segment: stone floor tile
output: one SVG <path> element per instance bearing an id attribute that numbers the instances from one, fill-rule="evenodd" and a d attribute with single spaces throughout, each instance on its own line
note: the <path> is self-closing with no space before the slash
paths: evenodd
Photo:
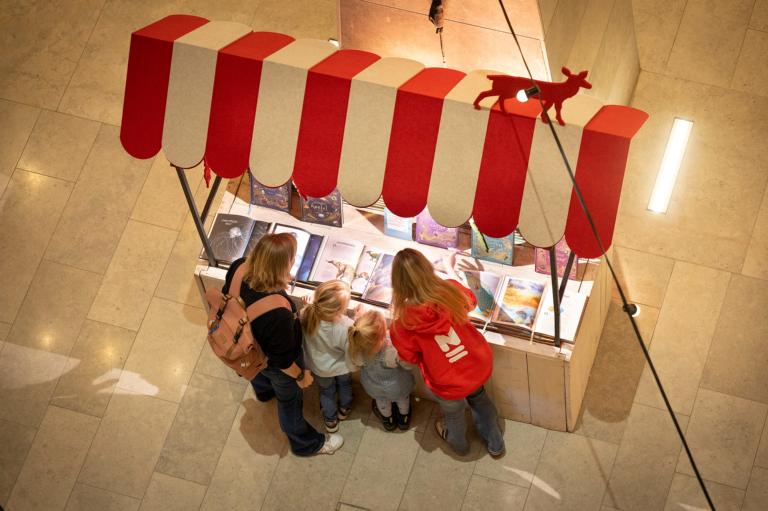
<path id="1" fill-rule="evenodd" d="M 765 89 L 765 81 L 768 77 L 768 73 L 765 68 L 765 56 L 768 51 L 768 33 L 764 31 L 754 30 L 747 30 L 738 60 L 733 78 L 731 87 L 738 90 L 760 95 L 767 96 L 768 94 Z"/>
<path id="2" fill-rule="evenodd" d="M 235 511 L 249 511 L 261 507 L 281 456 L 284 456 L 288 448 L 287 439 L 280 429 L 277 416 L 276 402 L 261 403 L 253 399 L 245 399 L 239 408 L 202 505 L 200 511 L 216 511 L 220 509 Z"/>
<path id="3" fill-rule="evenodd" d="M 42 351 L 6 342 L 0 354 L 0 418 L 33 427 L 38 427 L 44 416 L 57 381 L 63 372 L 68 358 L 59 354 Z"/>
<path id="4" fill-rule="evenodd" d="M 259 3 L 259 8 L 255 12 L 251 25 L 255 31 L 268 30 L 289 34 L 297 38 L 314 38 L 325 39 L 338 37 L 338 16 L 336 12 L 336 3 L 332 0 L 300 0 L 287 4 L 278 0 L 270 0 Z M 308 17 L 304 14 L 310 10 L 315 15 Z"/>
<path id="5" fill-rule="evenodd" d="M 64 509 L 99 424 L 99 419 L 56 407 L 50 406 L 41 424 L 8 503 L 8 509 L 42 510 Z"/>
<path id="6" fill-rule="evenodd" d="M 354 455 L 338 451 L 332 455 L 321 455 L 309 457 L 299 457 L 289 453 L 281 458 L 276 468 L 262 507 L 262 511 L 289 509 L 311 509 L 320 511 L 335 510 L 340 499 L 343 488 L 353 462 Z M 297 481 L 301 481 L 300 490 L 297 486 Z"/>
<path id="7" fill-rule="evenodd" d="M 686 0 L 675 0 L 670 2 L 665 0 L 634 0 L 632 4 L 635 26 L 635 31 L 640 58 L 641 69 L 657 72 L 664 72 L 685 7 Z"/>
<path id="8" fill-rule="evenodd" d="M 617 246 L 614 250 L 614 265 L 628 300 L 634 302 L 658 308 L 662 305 L 667 286 L 673 269 L 674 260 L 668 258 L 631 249 Z"/>
<path id="9" fill-rule="evenodd" d="M 86 320 L 78 338 L 69 355 L 63 375 L 59 380 L 51 398 L 51 404 L 98 417 L 102 417 L 111 398 L 136 335 L 133 331 L 102 323 Z"/>
<path id="10" fill-rule="evenodd" d="M 186 511 L 198 509 L 206 492 L 206 486 L 156 472 L 152 476 L 139 511 Z"/>
<path id="11" fill-rule="evenodd" d="M 30 106 L 4 100 L 0 100 L 0 118 L 4 119 L 0 127 L 0 196 L 5 189 L 24 149 L 30 134 L 40 113 L 39 109 Z"/>
<path id="12" fill-rule="evenodd" d="M 705 479 L 742 489 L 746 488 L 768 411 L 768 406 L 736 397 L 700 389 L 686 433 L 687 439 L 701 474 Z M 684 453 L 681 453 L 676 471 L 690 475 L 694 474 Z"/>
<path id="13" fill-rule="evenodd" d="M 153 297 L 116 387 L 177 402 L 181 400 L 205 341 L 206 335 L 205 324 L 207 315 L 200 309 Z"/>
<path id="14" fill-rule="evenodd" d="M 0 343 L 4 342 L 12 327 L 12 325 L 8 323 L 0 322 Z M 1 352 L 1 347 L 0 350 Z"/>
<path id="15" fill-rule="evenodd" d="M 72 189 L 72 183 L 20 170 L 16 170 L 0 200 L 0 272 L 3 276 L 3 291 L 0 295 L 0 321 L 13 322 L 45 250 Z"/>
<path id="16" fill-rule="evenodd" d="M 134 221 L 129 221 L 88 315 L 89 319 L 95 320 L 133 330 L 138 330 L 152 298 L 158 280 L 161 274 L 176 237 L 176 233 L 170 230 Z"/>
<path id="17" fill-rule="evenodd" d="M 72 116 L 48 110 L 43 110 L 39 117 L 18 163 L 18 168 L 70 181 L 76 181 L 99 131 L 99 126 L 98 122 Z"/>
<path id="18" fill-rule="evenodd" d="M 419 450 L 419 433 L 414 429 L 402 432 L 387 432 L 382 428 L 371 427 L 366 428 L 341 496 L 341 501 L 361 508 L 383 510 L 396 510 L 407 485 L 413 464 Z"/>
<path id="19" fill-rule="evenodd" d="M 667 412 L 635 403 L 632 410 L 613 468 L 604 500 L 605 504 L 626 511 L 644 511 L 663 510 L 668 492 L 672 481 L 681 447 L 680 439 Z M 684 432 L 687 425 L 687 417 L 678 417 Z"/>
<path id="20" fill-rule="evenodd" d="M 759 511 L 768 509 L 768 470 L 758 467 L 754 467 L 752 471 L 742 509 L 744 511 Z"/>
<path id="21" fill-rule="evenodd" d="M 735 0 L 726 4 L 713 4 L 703 0 L 692 0 L 687 3 L 668 62 L 667 70 L 669 74 L 690 80 L 725 87 L 729 86 L 746 28 L 748 24 L 754 2 L 750 0 Z"/>
<path id="22" fill-rule="evenodd" d="M 637 342 L 632 326 L 619 304 L 612 302 L 609 308 L 595 360 L 590 375 L 582 407 L 581 417 L 577 424 L 577 433 L 589 437 L 618 444 L 622 438 L 645 363 L 641 348 Z M 641 315 L 636 319 L 644 325 L 641 331 L 647 343 L 651 341 L 646 332 L 651 329 L 656 309 L 644 306 Z"/>
<path id="23" fill-rule="evenodd" d="M 750 242 L 741 271 L 742 275 L 768 280 L 768 267 L 763 263 L 768 257 L 768 188 L 767 186 L 755 223 Z"/>
<path id="24" fill-rule="evenodd" d="M 372 415 L 370 398 L 359 383 L 353 381 L 353 393 L 354 399 L 351 413 L 348 419 L 339 422 L 339 428 L 338 433 L 344 437 L 344 445 L 340 450 L 354 455 L 357 451 L 367 425 L 376 420 Z M 320 408 L 319 395 L 319 388 L 316 384 L 304 390 L 304 415 L 306 419 L 317 431 L 326 432 Z"/>
<path id="25" fill-rule="evenodd" d="M 768 427 L 764 426 L 762 435 L 757 454 L 755 460 L 755 465 L 765 468 L 768 468 Z"/>
<path id="26" fill-rule="evenodd" d="M 98 17 L 105 0 L 74 0 L 60 4 L 45 2 L 28 6 L 24 4 L 7 5 L 0 20 L 0 33 L 9 34 L 0 39 L 0 55 L 4 56 L 0 64 L 0 97 L 51 109 L 56 109 L 70 79 Z"/>
<path id="27" fill-rule="evenodd" d="M 656 327 L 650 352 L 653 361 L 675 412 L 687 415 L 691 413 L 709 348 L 715 330 L 730 278 L 729 273 L 686 263 L 678 262 L 675 266 Z M 634 401 L 643 404 L 665 408 L 649 370 L 645 369 Z"/>
<path id="28" fill-rule="evenodd" d="M 528 492 L 528 490 L 515 485 L 508 484 L 500 481 L 478 476 L 473 474 L 461 508 L 462 511 L 484 511 L 494 509 L 502 509 L 512 511 L 522 511 L 524 507 Z"/>
<path id="29" fill-rule="evenodd" d="M 768 404 L 768 387 L 766 383 L 765 365 L 768 358 L 768 346 L 765 341 L 768 337 L 768 325 L 765 321 L 766 313 L 765 309 L 768 302 L 768 291 L 763 280 L 734 275 L 731 279 L 701 380 L 701 386 L 711 390 Z"/>
<path id="30" fill-rule="evenodd" d="M 749 27 L 755 29 L 764 31 L 768 31 L 768 0 L 756 0 L 751 17 Z"/>
<path id="31" fill-rule="evenodd" d="M 7 503 L 13 488 L 21 471 L 37 430 L 31 427 L 0 419 L 0 443 L 3 447 L 0 451 L 0 503 Z"/>
<path id="32" fill-rule="evenodd" d="M 163 444 L 178 408 L 177 404 L 147 396 L 129 393 L 115 393 L 110 402 L 77 481 L 131 497 L 142 498 L 152 475 Z"/>
<path id="33" fill-rule="evenodd" d="M 134 159 L 125 152 L 119 140 L 119 129 L 113 126 L 102 125 L 59 224 L 46 252 L 46 259 L 98 273 L 105 273 L 112 258 L 152 162 Z"/>
<path id="34" fill-rule="evenodd" d="M 708 511 L 710 508 L 695 477 L 679 474 L 675 474 L 664 511 Z M 745 491 L 709 481 L 705 481 L 707 489 L 718 511 L 738 511 L 741 507 Z"/>
<path id="35" fill-rule="evenodd" d="M 249 384 L 230 368 L 221 361 L 213 352 L 209 345 L 205 344 L 201 350 L 197 362 L 194 369 L 195 374 L 210 376 L 228 381 L 232 383 L 242 383 L 244 386 Z"/>
<path id="36" fill-rule="evenodd" d="M 31 348 L 54 352 L 66 355 L 70 352 L 101 283 L 101 275 L 43 260 L 40 265 L 31 284 L 9 336 L 10 341 Z"/>
<path id="37" fill-rule="evenodd" d="M 549 431 L 525 506 L 526 510 L 585 510 L 598 508 L 603 498 L 618 446 L 609 443 L 572 434 Z"/>
<path id="38" fill-rule="evenodd" d="M 64 511 L 138 511 L 141 500 L 115 493 L 90 486 L 78 483 L 73 489 L 66 507 Z"/>
<path id="39" fill-rule="evenodd" d="M 162 151 L 155 159 L 131 214 L 132 219 L 178 231 L 181 227 L 188 210 L 188 206 L 183 193 L 176 171 L 169 163 Z M 202 165 L 185 171 L 191 190 L 195 191 L 202 180 Z"/>
<path id="40" fill-rule="evenodd" d="M 236 413 L 245 390 L 245 386 L 202 375 L 193 375 L 188 387 L 180 403 L 178 412 L 161 452 L 156 471 L 205 485 L 209 484 L 231 428 Z"/>
<path id="41" fill-rule="evenodd" d="M 488 478 L 518 485 L 524 487 L 530 487 L 547 434 L 547 430 L 539 427 L 508 420 L 504 420 L 504 436 L 506 448 L 506 455 L 499 459 L 494 459 L 490 457 L 482 457 L 476 462 L 474 474 Z"/>
<path id="42" fill-rule="evenodd" d="M 473 438 L 477 435 L 470 435 L 471 446 L 470 453 L 462 458 L 454 454 L 450 446 L 436 434 L 434 427 L 434 417 L 420 441 L 421 447 L 416 457 L 400 506 L 401 510 L 441 509 L 446 511 L 460 508 L 475 466 L 475 461 L 485 454 L 485 450 L 481 447 L 479 438 Z"/>

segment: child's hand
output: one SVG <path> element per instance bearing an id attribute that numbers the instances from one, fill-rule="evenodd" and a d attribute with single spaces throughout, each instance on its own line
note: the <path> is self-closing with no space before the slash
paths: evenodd
<path id="1" fill-rule="evenodd" d="M 313 377 L 311 371 L 307 369 L 304 370 L 305 374 L 301 381 L 297 381 L 297 385 L 302 389 L 309 387 L 313 382 Z"/>
<path id="2" fill-rule="evenodd" d="M 364 304 L 360 303 L 354 308 L 354 318 L 356 319 L 360 317 L 366 310 Z"/>
<path id="3" fill-rule="evenodd" d="M 308 305 L 312 303 L 313 299 L 313 295 L 305 295 L 301 297 L 301 301 L 302 301 L 304 305 Z"/>

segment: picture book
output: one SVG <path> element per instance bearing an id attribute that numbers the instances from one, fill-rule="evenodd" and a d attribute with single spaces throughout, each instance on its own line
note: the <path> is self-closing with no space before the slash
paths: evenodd
<path id="1" fill-rule="evenodd" d="M 566 290 L 560 304 L 560 339 L 567 342 L 573 342 L 577 333 L 585 303 L 587 298 L 587 294 L 574 291 Z M 541 334 L 548 337 L 554 338 L 555 333 L 554 324 L 554 307 L 552 293 L 548 287 L 542 298 L 541 308 L 535 322 L 535 330 L 536 334 Z"/>
<path id="2" fill-rule="evenodd" d="M 391 271 L 392 263 L 395 255 L 389 254 L 382 254 L 379 258 L 368 283 L 361 298 L 384 304 L 390 304 L 392 296 Z"/>
<path id="3" fill-rule="evenodd" d="M 482 235 L 472 222 L 471 254 L 473 258 L 493 262 L 497 262 L 503 264 L 512 265 L 515 241 L 515 235 L 514 233 L 502 238 L 494 238 Z"/>
<path id="4" fill-rule="evenodd" d="M 290 233 L 297 239 L 297 250 L 294 263 L 290 272 L 292 277 L 296 278 L 300 267 L 307 249 L 310 238 L 310 233 L 300 228 L 295 227 L 282 224 L 275 224 L 273 232 L 277 234 L 282 233 Z"/>
<path id="5" fill-rule="evenodd" d="M 442 248 L 455 248 L 458 244 L 458 229 L 445 227 L 437 223 L 429 214 L 426 208 L 416 218 L 415 241 L 425 244 L 435 246 Z"/>
<path id="6" fill-rule="evenodd" d="M 219 264 L 227 266 L 236 260 L 246 255 L 261 237 L 269 230 L 270 224 L 266 222 L 258 221 L 246 216 L 230 214 L 218 214 L 214 220 L 208 238 L 214 257 Z M 203 259 L 207 259 L 204 249 L 199 256 Z"/>
<path id="7" fill-rule="evenodd" d="M 470 316 L 484 321 L 488 321 L 492 319 L 493 314 L 497 307 L 497 298 L 503 278 L 502 276 L 491 272 L 475 271 L 463 271 L 459 274 L 465 284 L 473 293 L 477 301 L 477 305 L 469 314 Z"/>
<path id="8" fill-rule="evenodd" d="M 385 209 L 384 218 L 384 234 L 397 238 L 412 241 L 413 237 L 412 233 L 413 229 L 413 218 L 399 217 L 387 209 Z"/>
<path id="9" fill-rule="evenodd" d="M 308 282 L 310 274 L 313 268 L 324 239 L 324 236 L 315 234 L 311 234 L 303 257 L 296 278 L 298 281 Z"/>
<path id="10" fill-rule="evenodd" d="M 382 250 L 366 246 L 363 250 L 354 272 L 354 275 L 351 284 L 352 292 L 362 294 L 372 275 L 378 261 L 382 254 Z"/>
<path id="11" fill-rule="evenodd" d="M 563 277 L 568 260 L 571 252 L 565 240 L 563 239 L 555 245 L 555 252 L 557 272 L 558 277 Z M 548 249 L 535 248 L 535 272 L 550 275 L 550 257 Z M 568 278 L 573 279 L 577 278 L 577 262 L 574 261 Z"/>
<path id="12" fill-rule="evenodd" d="M 342 227 L 343 219 L 343 211 L 341 193 L 335 189 L 332 193 L 325 197 L 319 198 L 308 198 L 300 197 L 301 220 L 308 222 L 337 227 Z"/>
<path id="13" fill-rule="evenodd" d="M 253 204 L 264 207 L 286 212 L 290 212 L 291 192 L 291 185 L 290 181 L 282 186 L 274 188 L 267 187 L 254 180 L 253 199 Z"/>
<path id="14" fill-rule="evenodd" d="M 533 329 L 534 322 L 546 284 L 541 282 L 507 276 L 504 280 L 499 297 L 499 306 L 494 317 L 494 322 L 522 327 L 528 329 Z"/>
<path id="15" fill-rule="evenodd" d="M 344 239 L 329 238 L 325 244 L 321 251 L 314 269 L 309 279 L 314 282 L 324 282 L 332 280 L 342 280 L 351 284 L 355 274 L 355 270 L 364 248 L 362 243 L 354 240 Z"/>

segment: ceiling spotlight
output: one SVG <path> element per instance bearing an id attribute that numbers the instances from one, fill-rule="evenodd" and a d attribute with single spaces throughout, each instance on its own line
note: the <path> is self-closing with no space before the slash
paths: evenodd
<path id="1" fill-rule="evenodd" d="M 519 102 L 524 103 L 531 97 L 539 93 L 539 90 L 537 86 L 534 86 L 527 89 L 523 89 L 519 90 L 516 94 L 516 98 Z"/>
<path id="2" fill-rule="evenodd" d="M 641 310 L 639 306 L 639 305 L 632 303 L 628 303 L 625 307 L 623 307 L 624 311 L 629 313 L 633 317 L 638 317 L 640 314 Z"/>
<path id="3" fill-rule="evenodd" d="M 329 38 L 328 41 L 330 43 L 337 48 L 341 47 L 340 46 L 340 44 L 338 40 L 334 38 Z"/>

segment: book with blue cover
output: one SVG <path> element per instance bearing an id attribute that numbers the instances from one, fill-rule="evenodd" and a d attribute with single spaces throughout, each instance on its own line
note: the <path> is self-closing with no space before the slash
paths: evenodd
<path id="1" fill-rule="evenodd" d="M 413 218 L 399 217 L 387 209 L 385 209 L 384 218 L 384 234 L 393 237 L 410 241 L 413 241 Z"/>
<path id="2" fill-rule="evenodd" d="M 332 193 L 325 197 L 320 198 L 300 197 L 300 201 L 301 217 L 302 221 L 336 227 L 342 227 L 343 221 L 343 210 L 341 194 L 338 190 L 334 190 Z"/>
<path id="3" fill-rule="evenodd" d="M 262 185 L 254 180 L 253 187 L 253 193 L 252 204 L 285 212 L 290 212 L 291 194 L 291 185 L 290 181 L 280 187 L 272 188 Z"/>
<path id="4" fill-rule="evenodd" d="M 512 265 L 514 252 L 515 238 L 514 233 L 502 238 L 494 238 L 482 235 L 472 221 L 471 226 L 472 230 L 471 249 L 472 258 L 509 265 Z"/>

